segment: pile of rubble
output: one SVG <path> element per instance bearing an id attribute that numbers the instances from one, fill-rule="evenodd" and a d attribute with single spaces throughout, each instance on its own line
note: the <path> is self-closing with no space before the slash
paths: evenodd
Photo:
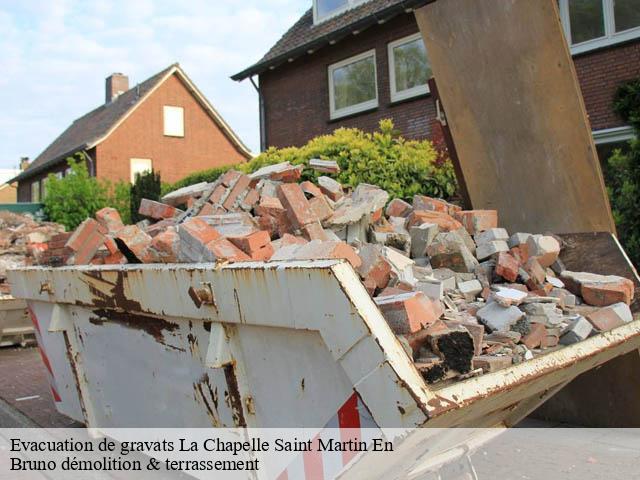
<path id="1" fill-rule="evenodd" d="M 55 235 L 64 231 L 64 227 L 58 224 L 45 222 L 38 222 L 28 215 L 23 215 L 5 211 L 0 211 L 0 294 L 9 294 L 10 290 L 6 277 L 7 270 L 36 263 L 40 263 L 47 248 L 47 242 Z"/>
<path id="2" fill-rule="evenodd" d="M 364 183 L 349 192 L 329 176 L 319 176 L 317 184 L 301 180 L 302 168 L 283 163 L 261 169 L 250 175 L 230 170 L 215 182 L 189 186 L 165 196 L 162 203 L 143 199 L 139 212 L 149 220 L 125 227 L 114 209 L 104 209 L 83 223 L 74 233 L 58 236 L 51 242 L 46 261 L 53 264 L 179 263 L 346 259 L 361 277 L 363 284 L 428 383 L 495 371 L 534 357 L 544 351 L 581 341 L 593 334 L 620 326 L 633 319 L 629 306 L 634 294 L 634 284 L 625 278 L 567 271 L 559 259 L 561 240 L 551 235 L 511 234 L 499 226 L 496 210 L 466 210 L 442 200 L 416 195 L 411 204 L 398 199 L 390 200 L 386 191 Z M 325 161 L 312 166 L 323 172 L 336 173 L 337 164 Z"/>

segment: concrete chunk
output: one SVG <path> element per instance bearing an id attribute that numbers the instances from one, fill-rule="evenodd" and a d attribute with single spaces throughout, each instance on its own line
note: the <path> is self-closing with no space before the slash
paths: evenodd
<path id="1" fill-rule="evenodd" d="M 479 321 L 488 328 L 490 333 L 494 331 L 507 331 L 521 319 L 526 315 L 518 308 L 513 306 L 509 307 L 504 307 L 496 302 L 491 302 L 484 307 L 477 311 L 476 315 Z"/>

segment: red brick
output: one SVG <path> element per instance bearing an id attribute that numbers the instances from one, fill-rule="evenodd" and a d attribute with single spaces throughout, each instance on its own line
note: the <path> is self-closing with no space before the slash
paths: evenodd
<path id="1" fill-rule="evenodd" d="M 313 197 L 324 197 L 323 193 L 322 192 L 318 186 L 313 183 L 309 181 L 305 181 L 300 183 L 300 186 L 304 193 Z"/>
<path id="2" fill-rule="evenodd" d="M 221 184 L 227 187 L 229 187 L 233 185 L 242 175 L 242 173 L 236 170 L 229 170 L 223 174 L 220 178 L 220 180 Z"/>
<path id="3" fill-rule="evenodd" d="M 248 188 L 251 181 L 250 177 L 246 175 L 241 175 L 237 180 L 222 205 L 225 209 L 230 210 L 234 207 L 236 202 L 241 194 Z"/>
<path id="4" fill-rule="evenodd" d="M 387 297 L 376 297 L 375 301 L 392 330 L 397 334 L 409 334 L 414 333 L 436 322 L 441 314 L 439 309 L 435 307 L 433 302 L 421 292 L 412 292 L 399 295 Z"/>
<path id="5" fill-rule="evenodd" d="M 361 264 L 361 260 L 353 248 L 344 242 L 324 241 L 326 242 L 314 241 L 301 246 L 295 253 L 292 260 L 304 260 L 327 259 L 346 259 L 356 270 Z"/>
<path id="6" fill-rule="evenodd" d="M 257 261 L 268 261 L 275 252 L 274 246 L 270 243 L 252 252 L 251 259 Z"/>
<path id="7" fill-rule="evenodd" d="M 407 223 L 407 229 L 409 229 L 413 226 L 420 225 L 426 223 L 432 223 L 438 225 L 439 229 L 446 232 L 455 231 L 462 228 L 462 224 L 446 213 L 434 211 L 415 210 L 408 216 Z"/>
<path id="8" fill-rule="evenodd" d="M 283 184 L 278 186 L 278 197 L 284 207 L 290 216 L 291 222 L 295 228 L 299 229 L 308 224 L 319 220 L 312 211 L 310 206 L 301 188 L 298 184 L 290 183 L 292 184 Z"/>
<path id="9" fill-rule="evenodd" d="M 115 238 L 122 244 L 140 261 L 144 263 L 148 263 L 153 261 L 153 259 L 148 251 L 152 238 L 138 227 L 137 225 L 128 225 L 121 229 Z"/>
<path id="10" fill-rule="evenodd" d="M 172 206 L 151 200 L 147 199 L 142 199 L 140 205 L 138 212 L 140 215 L 157 220 L 172 218 L 182 212 L 182 211 Z"/>
<path id="11" fill-rule="evenodd" d="M 95 217 L 98 223 L 103 226 L 106 231 L 111 234 L 115 233 L 124 226 L 119 213 L 116 209 L 108 207 L 96 211 Z"/>
<path id="12" fill-rule="evenodd" d="M 531 290 L 540 290 L 544 288 L 544 283 L 546 279 L 546 272 L 544 268 L 540 265 L 536 258 L 529 258 L 523 267 L 524 271 L 530 276 L 526 283 L 528 288 Z"/>
<path id="13" fill-rule="evenodd" d="M 268 231 L 260 230 L 241 237 L 229 237 L 228 239 L 235 245 L 248 255 L 251 256 L 258 250 L 270 243 L 271 239 Z"/>
<path id="14" fill-rule="evenodd" d="M 382 253 L 380 249 L 373 245 L 365 245 L 360 250 L 359 255 L 361 259 L 361 265 L 358 269 L 358 272 L 364 280 L 372 281 L 378 289 L 385 289 L 389 282 L 392 269 L 391 265 Z"/>
<path id="15" fill-rule="evenodd" d="M 496 210 L 468 210 L 455 213 L 455 218 L 461 222 L 469 233 L 473 235 L 483 231 L 498 227 L 498 215 Z"/>
<path id="16" fill-rule="evenodd" d="M 154 237 L 150 244 L 150 248 L 155 251 L 157 259 L 160 263 L 177 263 L 178 259 L 178 255 L 179 237 L 175 228 L 173 227 L 168 227 L 165 231 L 160 233 Z"/>
<path id="17" fill-rule="evenodd" d="M 634 285 L 632 281 L 628 279 L 621 278 L 619 281 L 606 283 L 582 283 L 581 288 L 581 295 L 586 304 L 597 306 L 606 306 L 620 302 L 624 302 L 629 306 L 634 296 Z"/>
<path id="18" fill-rule="evenodd" d="M 227 191 L 227 187 L 223 185 L 218 185 L 214 190 L 210 196 L 208 200 L 211 204 L 216 204 L 220 203 L 220 202 L 225 195 Z"/>
<path id="19" fill-rule="evenodd" d="M 200 210 L 196 216 L 206 216 L 215 215 L 217 211 L 217 207 L 209 203 L 205 203 Z"/>
<path id="20" fill-rule="evenodd" d="M 207 243 L 206 248 L 213 253 L 218 261 L 240 262 L 252 260 L 249 256 L 224 237 L 222 237 Z"/>
<path id="21" fill-rule="evenodd" d="M 415 195 L 413 201 L 413 208 L 416 210 L 433 211 L 445 213 L 450 214 L 449 207 L 449 203 L 443 200 L 429 197 L 421 195 Z"/>
<path id="22" fill-rule="evenodd" d="M 260 194 L 256 189 L 252 188 L 247 194 L 244 198 L 241 203 L 241 207 L 247 210 L 249 210 L 255 206 L 258 202 L 260 198 Z"/>
<path id="23" fill-rule="evenodd" d="M 324 195 L 320 195 L 322 196 L 315 197 L 309 200 L 309 204 L 311 209 L 315 215 L 321 222 L 329 218 L 333 214 L 333 210 L 326 199 Z"/>
<path id="24" fill-rule="evenodd" d="M 319 222 L 314 222 L 306 225 L 301 229 L 305 237 L 309 240 L 318 240 L 323 241 L 328 240 L 326 233 Z"/>
<path id="25" fill-rule="evenodd" d="M 530 332 L 521 339 L 521 343 L 523 343 L 527 348 L 531 349 L 538 348 L 543 340 L 547 335 L 547 331 L 544 325 L 539 323 L 531 323 Z"/>
<path id="26" fill-rule="evenodd" d="M 73 234 L 69 238 L 65 246 L 73 252 L 73 256 L 72 261 L 74 265 L 88 264 L 101 246 L 103 245 L 106 239 L 103 233 L 105 229 L 94 219 L 89 218 L 80 224 Z"/>
<path id="27" fill-rule="evenodd" d="M 408 203 L 400 199 L 395 198 L 389 203 L 386 208 L 386 215 L 390 217 L 406 217 L 413 210 L 412 206 Z"/>
<path id="28" fill-rule="evenodd" d="M 190 236 L 199 242 L 204 245 L 220 237 L 220 235 L 218 231 L 204 220 L 198 217 L 194 217 L 185 221 L 184 223 L 180 224 L 179 228 L 186 231 Z"/>
<path id="29" fill-rule="evenodd" d="M 502 277 L 506 280 L 510 282 L 516 282 L 518 275 L 518 271 L 520 267 L 520 263 L 511 255 L 505 252 L 499 252 L 496 265 L 496 273 Z"/>
<path id="30" fill-rule="evenodd" d="M 126 257 L 119 251 L 116 252 L 111 254 L 103 258 L 103 263 L 107 265 L 125 264 L 128 263 Z"/>

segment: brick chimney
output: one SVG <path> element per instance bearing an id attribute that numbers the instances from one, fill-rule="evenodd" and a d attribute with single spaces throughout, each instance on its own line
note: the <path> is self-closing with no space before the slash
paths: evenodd
<path id="1" fill-rule="evenodd" d="M 129 89 L 129 84 L 127 76 L 121 73 L 114 73 L 105 79 L 105 85 L 106 83 L 105 102 L 107 104 L 111 102 L 115 99 L 121 94 L 125 92 Z"/>
<path id="2" fill-rule="evenodd" d="M 21 171 L 23 171 L 27 169 L 30 163 L 29 157 L 21 157 L 19 167 Z"/>

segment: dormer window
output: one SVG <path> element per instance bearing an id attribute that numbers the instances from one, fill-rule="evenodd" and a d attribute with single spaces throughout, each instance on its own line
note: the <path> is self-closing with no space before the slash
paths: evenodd
<path id="1" fill-rule="evenodd" d="M 347 10 L 365 2 L 369 0 L 313 0 L 313 8 L 314 24 L 317 24 L 342 13 Z"/>

